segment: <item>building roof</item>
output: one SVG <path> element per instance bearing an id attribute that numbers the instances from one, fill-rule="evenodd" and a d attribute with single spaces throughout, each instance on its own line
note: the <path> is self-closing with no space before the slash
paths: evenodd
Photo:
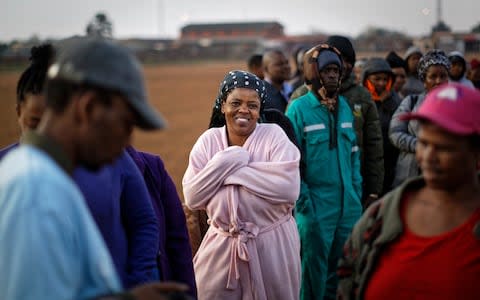
<path id="1" fill-rule="evenodd" d="M 277 22 L 241 22 L 237 23 L 221 23 L 191 24 L 184 26 L 181 30 L 182 32 L 189 31 L 212 31 L 223 30 L 221 31 L 230 30 L 240 30 L 267 29 L 275 27 L 281 27 L 283 30 L 283 25 Z"/>

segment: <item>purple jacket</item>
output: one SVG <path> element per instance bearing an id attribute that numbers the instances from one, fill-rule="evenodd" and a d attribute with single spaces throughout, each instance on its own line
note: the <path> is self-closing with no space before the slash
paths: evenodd
<path id="1" fill-rule="evenodd" d="M 87 204 L 108 248 L 116 268 L 125 288 L 129 288 L 142 283 L 156 280 L 156 263 L 158 236 L 158 224 L 145 184 L 141 175 L 129 155 L 124 151 L 121 157 L 111 164 L 94 173 L 78 167 L 74 172 L 73 177 L 85 197 Z"/>
<path id="2" fill-rule="evenodd" d="M 171 178 L 165 169 L 163 162 L 160 157 L 148 153 L 137 151 L 131 146 L 125 149 L 133 159 L 140 171 L 143 175 L 159 222 L 159 239 L 158 264 L 160 276 L 160 280 L 165 281 L 169 280 L 181 282 L 189 285 L 190 289 L 189 294 L 196 298 L 196 287 L 192 259 L 192 254 L 188 234 L 184 212 L 174 184 Z"/>

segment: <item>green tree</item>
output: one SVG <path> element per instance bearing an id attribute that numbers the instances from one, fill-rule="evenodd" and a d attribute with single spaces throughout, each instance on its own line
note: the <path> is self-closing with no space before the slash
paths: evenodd
<path id="1" fill-rule="evenodd" d="M 112 23 L 104 12 L 98 12 L 94 17 L 87 25 L 86 29 L 86 33 L 88 36 L 92 36 L 108 38 L 112 38 L 113 36 L 113 27 Z"/>

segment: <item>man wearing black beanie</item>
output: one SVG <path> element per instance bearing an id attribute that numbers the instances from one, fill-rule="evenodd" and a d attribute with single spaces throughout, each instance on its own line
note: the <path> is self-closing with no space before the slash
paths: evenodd
<path id="1" fill-rule="evenodd" d="M 354 126 L 357 137 L 358 145 L 361 151 L 361 172 L 363 179 L 363 190 L 362 201 L 365 208 L 380 196 L 383 186 L 384 171 L 383 156 L 383 143 L 379 118 L 377 110 L 375 105 L 371 98 L 370 93 L 362 86 L 355 83 L 355 76 L 352 71 L 356 60 L 356 55 L 352 44 L 348 38 L 338 35 L 333 35 L 328 38 L 326 43 L 338 49 L 341 53 L 344 64 L 343 76 L 339 92 L 340 95 L 346 98 L 354 116 Z M 309 89 L 308 85 L 304 85 L 295 90 L 291 97 L 291 101 L 307 93 Z"/>

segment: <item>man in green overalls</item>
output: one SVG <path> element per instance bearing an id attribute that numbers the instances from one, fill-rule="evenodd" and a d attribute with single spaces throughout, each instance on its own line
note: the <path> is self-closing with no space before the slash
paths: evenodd
<path id="1" fill-rule="evenodd" d="M 337 285 L 336 266 L 345 242 L 353 226 L 362 213 L 361 196 L 361 182 L 359 153 L 353 123 L 353 114 L 345 98 L 338 95 L 342 68 L 342 60 L 337 49 L 327 45 L 319 45 L 309 51 L 309 60 L 314 76 L 311 90 L 305 95 L 299 98 L 288 107 L 286 114 L 291 121 L 294 128 L 297 140 L 302 152 L 302 180 L 300 197 L 297 202 L 295 213 L 301 240 L 302 276 L 301 299 L 335 299 Z"/>

